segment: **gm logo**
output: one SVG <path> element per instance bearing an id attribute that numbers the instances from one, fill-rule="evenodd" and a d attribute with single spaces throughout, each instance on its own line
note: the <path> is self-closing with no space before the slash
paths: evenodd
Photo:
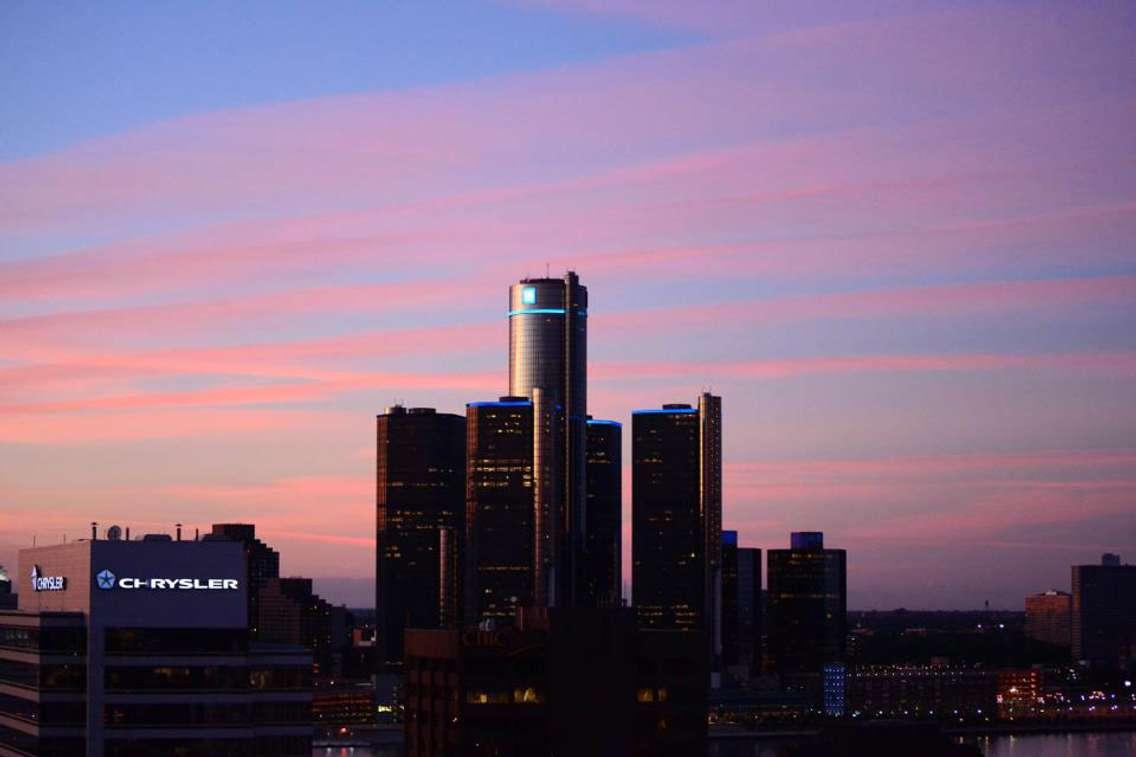
<path id="1" fill-rule="evenodd" d="M 97 586 L 101 589 L 110 589 L 114 588 L 116 580 L 115 576 L 111 571 L 104 569 L 96 575 Z"/>
<path id="2" fill-rule="evenodd" d="M 535 287 L 524 287 L 522 290 L 522 295 L 521 299 L 522 303 L 527 305 L 536 304 L 537 299 L 536 297 L 537 293 Z"/>

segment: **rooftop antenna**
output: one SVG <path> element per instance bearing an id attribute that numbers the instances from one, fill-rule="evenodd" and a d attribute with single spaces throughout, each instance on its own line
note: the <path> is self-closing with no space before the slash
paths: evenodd
<path id="1" fill-rule="evenodd" d="M 549 262 L 546 261 L 546 278 L 550 278 L 550 266 Z"/>
<path id="2" fill-rule="evenodd" d="M 91 541 L 97 540 L 97 522 L 91 522 Z"/>

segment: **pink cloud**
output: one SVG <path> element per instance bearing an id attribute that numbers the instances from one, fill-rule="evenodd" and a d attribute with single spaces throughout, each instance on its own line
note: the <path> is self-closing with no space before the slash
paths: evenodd
<path id="1" fill-rule="evenodd" d="M 80 444 L 103 445 L 144 440 L 184 438 L 195 437 L 209 439 L 262 435 L 266 432 L 310 433 L 326 423 L 330 413 L 298 410 L 228 408 L 224 409 L 198 408 L 191 413 L 179 408 L 152 408 L 139 412 L 118 412 L 114 414 L 73 412 L 56 414 L 28 413 L 8 413 L 0 427 L 0 442 L 9 444 L 66 446 Z"/>
<path id="2" fill-rule="evenodd" d="M 860 356 L 754 360 L 708 363 L 655 362 L 649 363 L 610 363 L 593 366 L 591 376 L 600 381 L 681 377 L 702 377 L 719 381 L 762 379 L 782 379 L 796 376 L 820 374 L 932 372 L 960 372 L 1017 369 L 1096 370 L 1128 376 L 1136 371 L 1136 352 L 1117 351 L 1113 352 L 1078 352 L 1055 354 L 1000 354 L 990 353 Z"/>

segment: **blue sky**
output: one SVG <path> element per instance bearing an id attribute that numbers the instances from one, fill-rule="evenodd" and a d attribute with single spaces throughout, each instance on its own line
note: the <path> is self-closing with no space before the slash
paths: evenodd
<path id="1" fill-rule="evenodd" d="M 400 89 L 501 75 L 680 44 L 698 39 L 698 34 L 632 21 L 488 3 L 456 2 L 223 2 L 207 0 L 200 2 L 162 3 L 132 2 L 83 3 L 5 2 L 0 9 L 0 68 L 5 72 L 0 110 L 0 158 L 10 159 L 57 149 L 77 140 L 137 127 L 153 121 L 234 106 L 301 99 L 330 94 Z"/>

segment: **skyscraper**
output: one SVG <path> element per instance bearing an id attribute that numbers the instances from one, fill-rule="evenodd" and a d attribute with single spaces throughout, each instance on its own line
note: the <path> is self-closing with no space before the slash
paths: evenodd
<path id="1" fill-rule="evenodd" d="M 633 545 L 633 595 L 639 621 L 646 628 L 696 628 L 705 630 L 710 647 L 711 671 L 718 671 L 721 651 L 721 398 L 703 393 L 697 409 L 687 404 L 668 404 L 659 409 L 640 410 L 633 413 L 633 467 L 632 471 Z"/>
<path id="2" fill-rule="evenodd" d="M 738 552 L 738 597 L 739 631 L 737 638 L 738 646 L 738 665 L 746 668 L 751 676 L 757 675 L 760 671 L 762 656 L 762 641 L 764 630 L 762 577 L 763 573 L 762 549 L 739 547 Z"/>
<path id="3" fill-rule="evenodd" d="M 586 575 L 584 604 L 600 607 L 615 607 L 621 604 L 622 520 L 622 466 L 621 462 L 622 428 L 617 421 L 588 419 L 587 424 L 587 506 L 586 563 L 584 571 Z"/>
<path id="4" fill-rule="evenodd" d="M 843 662 L 845 654 L 846 612 L 846 554 L 844 550 L 824 549 L 823 535 L 819 532 L 794 532 L 791 537 L 791 549 L 768 550 L 768 600 L 767 633 L 769 654 L 774 667 L 780 672 L 820 672 L 824 664 Z"/>
<path id="5" fill-rule="evenodd" d="M 760 661 L 761 607 L 761 549 L 738 547 L 738 536 L 736 531 L 722 531 L 722 646 L 723 668 L 732 671 L 737 677 L 746 678 L 757 673 Z"/>
<path id="6" fill-rule="evenodd" d="M 1136 565 L 1121 565 L 1118 555 L 1104 554 L 1100 565 L 1081 565 L 1072 567 L 1072 648 L 1074 661 L 1083 661 L 1095 667 L 1115 669 L 1129 666 L 1136 662 Z"/>
<path id="7" fill-rule="evenodd" d="M 586 539 L 586 420 L 587 292 L 574 272 L 568 272 L 563 279 L 547 278 L 525 279 L 511 286 L 509 296 L 509 396 L 525 397 L 536 403 L 536 417 L 549 417 L 549 433 L 534 436 L 534 459 L 539 468 L 534 503 L 543 533 L 538 539 L 539 558 L 534 567 L 537 604 L 574 606 L 582 579 L 582 557 Z"/>
<path id="8" fill-rule="evenodd" d="M 465 559 L 465 615 L 467 624 L 489 619 L 504 621 L 512 618 L 518 605 L 533 604 L 535 595 L 535 563 L 540 560 L 536 536 L 539 526 L 535 504 L 534 449 L 534 402 L 524 397 L 502 397 L 499 401 L 475 402 L 467 404 L 467 446 Z"/>
<path id="9" fill-rule="evenodd" d="M 377 417 L 377 465 L 376 472 L 377 556 L 376 606 L 378 633 L 385 664 L 401 662 L 403 630 L 408 627 L 435 628 L 441 626 L 440 605 L 443 588 L 439 573 L 439 530 L 461 534 L 464 529 L 465 491 L 465 419 L 458 415 L 437 413 L 431 408 L 406 408 L 396 405 Z"/>

